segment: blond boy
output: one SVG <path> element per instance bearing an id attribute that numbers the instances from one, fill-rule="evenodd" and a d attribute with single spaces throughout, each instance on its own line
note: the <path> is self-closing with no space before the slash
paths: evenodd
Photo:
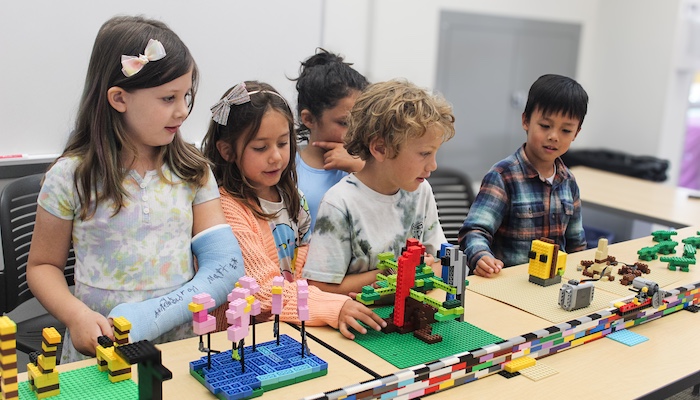
<path id="1" fill-rule="evenodd" d="M 394 80 L 371 85 L 359 96 L 351 112 L 345 146 L 351 155 L 358 156 L 367 163 L 361 171 L 348 175 L 328 191 L 321 202 L 303 276 L 323 290 L 351 295 L 376 281 L 377 254 L 391 251 L 398 257 L 408 238 L 416 238 L 426 246 L 426 264 L 437 264 L 432 256 L 446 240 L 439 222 L 435 200 L 427 179 L 437 167 L 436 154 L 441 145 L 454 136 L 454 118 L 451 107 L 443 98 L 431 94 L 407 81 Z"/>

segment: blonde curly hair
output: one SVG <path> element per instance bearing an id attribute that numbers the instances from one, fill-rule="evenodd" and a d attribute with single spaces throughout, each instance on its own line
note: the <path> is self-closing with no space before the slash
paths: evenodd
<path id="1" fill-rule="evenodd" d="M 348 130 L 344 139 L 344 145 L 350 155 L 358 156 L 363 160 L 367 160 L 371 157 L 370 144 L 374 139 L 383 139 L 390 158 L 394 158 L 398 155 L 401 145 L 409 140 L 422 137 L 429 128 L 437 127 L 442 133 L 444 143 L 455 135 L 454 124 L 455 118 L 450 104 L 440 95 L 434 95 L 406 80 L 391 80 L 369 85 L 356 100 L 348 121 Z"/>

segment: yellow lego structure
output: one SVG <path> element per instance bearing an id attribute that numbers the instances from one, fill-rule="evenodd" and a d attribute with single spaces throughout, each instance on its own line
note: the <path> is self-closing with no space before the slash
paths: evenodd
<path id="1" fill-rule="evenodd" d="M 34 353 L 30 354 L 30 362 L 27 366 L 28 380 L 30 389 L 35 393 L 38 399 L 42 399 L 60 394 L 59 373 L 55 370 L 57 350 L 62 338 L 60 334 L 53 326 L 49 328 L 44 328 L 42 332 L 42 352 L 38 356 Z"/>
<path id="2" fill-rule="evenodd" d="M 529 266 L 528 270 L 530 282 L 543 286 L 549 286 L 561 282 L 561 276 L 565 273 L 567 254 L 559 249 L 559 245 L 555 244 L 551 239 L 546 238 L 542 238 L 532 242 L 529 254 Z"/>
<path id="3" fill-rule="evenodd" d="M 112 342 L 108 337 L 102 336 L 98 338 L 98 344 L 96 351 L 97 367 L 99 371 L 108 371 L 109 374 L 108 379 L 113 383 L 125 380 L 131 378 L 131 364 L 125 360 L 115 351 L 115 347 L 128 344 L 128 337 L 131 327 L 131 323 L 123 317 L 113 318 L 113 329 L 116 341 Z"/>
<path id="4" fill-rule="evenodd" d="M 17 400 L 19 395 L 18 391 L 17 368 L 16 339 L 17 325 L 7 316 L 0 316 L 0 400 Z"/>

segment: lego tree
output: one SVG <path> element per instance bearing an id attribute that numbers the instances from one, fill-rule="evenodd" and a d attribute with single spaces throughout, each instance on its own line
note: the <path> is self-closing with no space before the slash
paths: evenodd
<path id="1" fill-rule="evenodd" d="M 396 263 L 390 259 L 391 253 L 384 253 L 379 257 L 380 261 L 378 268 L 382 270 L 397 268 L 397 273 L 386 276 L 381 273 L 377 274 L 378 281 L 374 286 L 365 286 L 355 299 L 369 306 L 384 295 L 395 294 L 394 312 L 386 320 L 387 326 L 381 330 L 385 333 L 397 332 L 402 333 L 414 332 L 414 336 L 427 343 L 436 343 L 442 340 L 442 336 L 432 334 L 432 323 L 457 318 L 464 313 L 464 309 L 461 305 L 460 300 L 453 299 L 442 302 L 427 296 L 427 292 L 432 289 L 440 289 L 449 294 L 455 295 L 459 289 L 435 276 L 431 268 L 425 265 L 423 255 L 426 248 L 416 239 L 408 239 L 401 255 Z M 459 259 L 451 254 L 457 249 L 452 249 L 447 257 L 451 259 Z"/>

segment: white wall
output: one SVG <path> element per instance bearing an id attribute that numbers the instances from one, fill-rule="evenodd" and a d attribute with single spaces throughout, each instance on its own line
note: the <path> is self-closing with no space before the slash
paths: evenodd
<path id="1" fill-rule="evenodd" d="M 140 14 L 165 21 L 189 47 L 200 69 L 201 79 L 195 109 L 182 128 L 183 137 L 191 141 L 200 141 L 207 129 L 210 116 L 209 107 L 218 100 L 227 88 L 242 80 L 263 80 L 277 88 L 293 105 L 297 101 L 293 83 L 285 77 L 297 77 L 300 61 L 310 56 L 321 43 L 322 25 L 322 0 L 287 0 L 243 1 L 213 0 L 198 2 L 179 0 L 132 0 L 110 1 L 72 0 L 59 2 L 50 0 L 23 0 L 3 3 L 0 15 L 0 145 L 0 154 L 28 153 L 33 154 L 60 153 L 72 128 L 94 39 L 100 26 L 115 14 Z"/>
<path id="2" fill-rule="evenodd" d="M 432 87 L 435 82 L 439 28 L 439 14 L 441 10 L 458 11 L 581 24 L 583 28 L 576 79 L 584 86 L 590 97 L 589 112 L 580 135 L 572 148 L 610 148 L 633 154 L 655 156 L 671 160 L 670 183 L 676 183 L 685 132 L 684 116 L 690 83 L 688 73 L 677 72 L 677 53 L 680 43 L 679 22 L 681 5 L 686 2 L 699 3 L 695 0 L 401 0 L 363 1 L 353 10 L 348 7 L 345 0 L 326 0 L 324 42 L 330 48 L 348 49 L 347 56 L 366 68 L 365 72 L 370 80 L 375 81 L 402 76 L 424 87 Z M 365 27 L 370 34 L 355 34 L 357 27 Z"/>
<path id="3" fill-rule="evenodd" d="M 690 72 L 678 70 L 678 48 L 684 43 L 679 22 L 686 3 L 700 3 L 696 0 L 296 0 L 236 1 L 212 0 L 196 5 L 186 0 L 125 0 L 118 2 L 27 0 L 4 3 L 0 21 L 0 94 L 0 153 L 55 153 L 61 151 L 72 124 L 94 36 L 104 21 L 116 13 L 141 13 L 164 20 L 184 39 L 194 54 L 203 75 L 195 109 L 183 128 L 183 135 L 190 140 L 200 140 L 208 124 L 208 108 L 229 85 L 246 78 L 269 81 L 294 103 L 294 86 L 285 76 L 296 77 L 299 63 L 319 46 L 341 53 L 373 82 L 402 76 L 426 88 L 435 85 L 440 10 L 446 10 L 575 23 L 583 25 L 576 80 L 581 82 L 590 95 L 589 115 L 573 148 L 612 148 L 634 154 L 658 156 L 672 160 L 671 183 L 676 183 L 685 129 L 684 119 Z"/>

